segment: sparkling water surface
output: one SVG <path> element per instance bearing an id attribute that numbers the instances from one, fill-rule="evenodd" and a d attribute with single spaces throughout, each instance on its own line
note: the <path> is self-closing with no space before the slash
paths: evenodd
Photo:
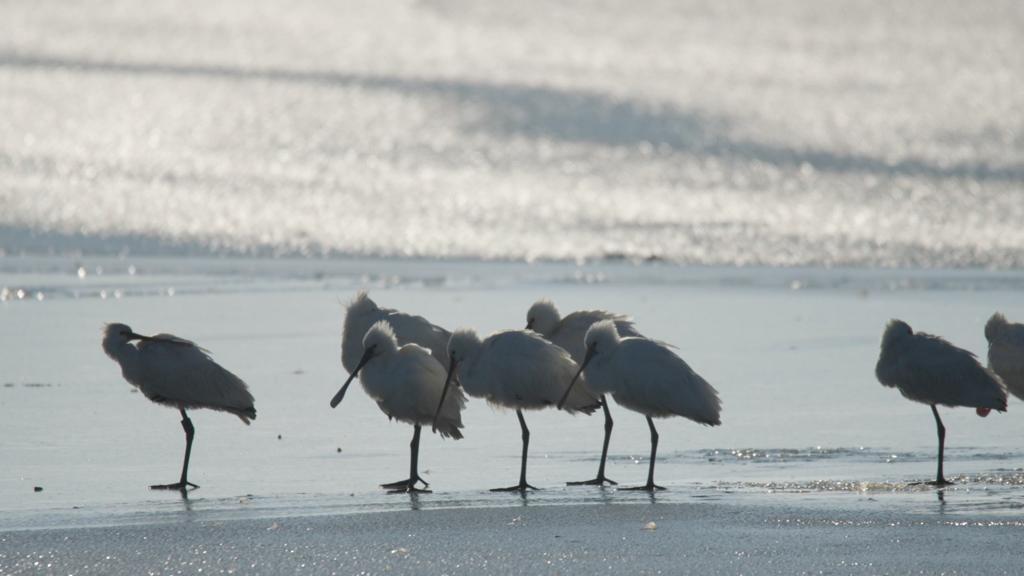
<path id="1" fill-rule="evenodd" d="M 467 0 L 285 3 L 261 0 L 254 2 L 147 2 L 109 1 L 8 3 L 0 22 L 0 247 L 6 252 L 330 254 L 508 259 L 653 259 L 706 264 L 826 265 L 1020 268 L 1024 259 L 1024 60 L 1020 55 L 1024 11 L 1016 0 L 973 2 L 918 0 L 846 2 L 667 1 L 479 2 Z"/>

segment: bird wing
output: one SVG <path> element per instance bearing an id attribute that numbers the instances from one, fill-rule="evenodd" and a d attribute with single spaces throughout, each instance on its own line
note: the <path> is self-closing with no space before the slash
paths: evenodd
<path id="1" fill-rule="evenodd" d="M 404 382 L 402 393 L 404 397 L 401 401 L 417 423 L 424 424 L 432 423 L 445 383 L 447 371 L 430 353 L 428 349 L 415 345 L 406 345 L 399 350 L 398 375 Z M 461 387 L 452 386 L 445 399 L 437 418 L 437 430 L 445 437 L 463 438 L 459 429 L 463 427 L 461 413 L 466 404 L 466 397 Z"/>
<path id="2" fill-rule="evenodd" d="M 162 334 L 139 342 L 138 347 L 142 359 L 140 387 L 146 396 L 154 401 L 171 404 L 187 408 L 207 408 L 234 413 L 247 423 L 249 419 L 255 418 L 254 400 L 245 382 L 215 362 L 207 351 L 197 346 L 193 342 L 168 334 Z"/>
<path id="3" fill-rule="evenodd" d="M 404 313 L 388 309 L 386 319 L 394 331 L 400 346 L 411 343 L 417 344 L 429 349 L 431 353 L 444 367 L 448 367 L 447 346 L 451 333 L 445 329 L 433 324 L 423 317 Z"/>
<path id="4" fill-rule="evenodd" d="M 514 330 L 495 334 L 484 340 L 481 356 L 473 370 L 480 372 L 480 377 L 490 380 L 491 393 L 489 399 L 501 405 L 528 408 L 539 408 L 556 405 L 575 374 L 578 367 L 565 350 L 549 342 L 532 331 Z M 583 386 L 575 386 L 565 405 L 566 410 L 591 412 L 599 406 L 598 399 Z"/>
<path id="5" fill-rule="evenodd" d="M 1004 385 L 994 373 L 980 365 L 973 353 L 955 346 L 942 338 L 923 333 L 916 333 L 891 353 L 883 356 L 876 371 L 883 384 L 897 387 L 906 398 L 929 404 L 939 404 L 949 406 L 985 407 L 1000 410 L 1006 409 L 1006 391 Z"/>
<path id="6" fill-rule="evenodd" d="M 612 367 L 620 383 L 613 395 L 617 402 L 640 412 L 664 416 L 672 414 L 682 416 L 703 424 L 714 425 L 720 424 L 721 403 L 717 391 L 681 358 L 669 349 L 653 341 L 640 338 L 629 338 L 621 341 L 615 352 Z"/>
<path id="7" fill-rule="evenodd" d="M 632 322 L 628 317 L 601 310 L 588 310 L 574 312 L 564 317 L 561 321 L 558 328 L 551 336 L 550 341 L 569 352 L 574 361 L 581 362 L 585 354 L 585 346 L 584 339 L 587 331 L 592 324 L 604 320 L 614 320 L 620 336 L 639 336 Z"/>

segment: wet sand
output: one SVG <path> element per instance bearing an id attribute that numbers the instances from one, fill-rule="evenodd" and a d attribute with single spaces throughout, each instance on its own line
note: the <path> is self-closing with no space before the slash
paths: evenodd
<path id="1" fill-rule="evenodd" d="M 881 502 L 817 508 L 787 505 L 784 499 L 772 504 L 729 503 L 643 504 L 576 506 L 533 506 L 527 498 L 521 505 L 498 508 L 447 509 L 273 518 L 220 519 L 216 514 L 190 513 L 186 520 L 115 526 L 0 532 L 0 574 L 482 574 L 676 574 L 685 573 L 786 574 L 817 573 L 836 574 L 996 574 L 1020 572 L 1017 545 L 1024 531 L 1024 520 L 1018 515 L 946 515 L 941 502 L 935 501 L 932 510 L 913 513 L 895 510 Z"/>

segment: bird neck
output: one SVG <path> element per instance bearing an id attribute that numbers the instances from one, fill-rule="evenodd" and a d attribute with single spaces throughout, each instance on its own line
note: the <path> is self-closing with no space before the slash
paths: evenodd
<path id="1" fill-rule="evenodd" d="M 129 342 L 122 340 L 104 340 L 103 345 L 104 352 L 121 366 L 123 375 L 131 382 L 131 375 L 137 371 L 139 360 L 140 351 L 137 347 Z"/>

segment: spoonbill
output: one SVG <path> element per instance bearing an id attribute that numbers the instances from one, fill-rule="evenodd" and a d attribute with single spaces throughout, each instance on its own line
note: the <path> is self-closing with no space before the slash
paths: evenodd
<path id="1" fill-rule="evenodd" d="M 903 396 L 911 400 L 930 405 L 938 432 L 938 468 L 934 485 L 941 486 L 951 484 L 944 478 L 943 467 L 945 428 L 937 410 L 937 405 L 974 407 L 979 416 L 986 416 L 991 410 L 1006 411 L 1007 402 L 1006 388 L 996 374 L 980 365 L 972 353 L 957 347 L 942 338 L 924 333 L 915 333 L 907 323 L 893 318 L 888 324 L 883 335 L 880 354 L 875 371 L 877 379 L 885 386 L 897 388 Z"/>
<path id="2" fill-rule="evenodd" d="M 1009 391 L 1019 398 L 1024 400 L 1024 324 L 1009 322 L 1001 313 L 994 313 L 985 326 L 985 336 L 989 343 L 988 358 L 989 366 L 995 373 L 999 375 Z"/>
<path id="3" fill-rule="evenodd" d="M 393 309 L 381 308 L 371 299 L 366 291 L 360 291 L 347 307 L 343 329 L 341 357 L 343 365 L 347 372 L 352 373 L 363 354 L 362 340 L 370 328 L 380 320 L 386 320 L 391 327 L 400 347 L 411 342 L 427 348 L 440 363 L 447 368 L 447 361 L 446 349 L 451 333 L 421 317 L 400 312 Z"/>
<path id="4" fill-rule="evenodd" d="M 421 425 L 434 423 L 434 429 L 444 437 L 462 439 L 461 411 L 465 405 L 465 395 L 460 392 L 447 397 L 447 402 L 441 402 L 436 420 L 434 411 L 444 390 L 446 370 L 432 355 L 430 350 L 416 344 L 406 344 L 400 347 L 394 331 L 385 319 L 375 323 L 366 333 L 362 341 L 363 354 L 339 391 L 329 403 L 333 409 L 340 403 L 353 379 L 362 371 L 360 379 L 366 392 L 387 416 L 413 425 L 414 433 L 410 448 L 410 473 L 408 479 L 381 485 L 394 492 L 429 492 L 429 490 L 415 488 L 419 481 L 426 489 L 430 485 L 418 475 L 418 459 Z"/>
<path id="5" fill-rule="evenodd" d="M 527 314 L 527 328 L 536 331 L 546 339 L 569 352 L 573 360 L 579 364 L 583 362 L 586 354 L 584 340 L 587 330 L 597 321 L 608 320 L 613 321 L 619 335 L 623 337 L 643 337 L 636 330 L 632 321 L 627 317 L 602 310 L 579 311 L 571 313 L 563 318 L 551 300 L 543 299 L 533 303 Z M 568 482 L 567 485 L 595 485 L 602 486 L 606 483 L 613 485 L 618 484 L 605 476 L 605 466 L 613 422 L 605 396 L 601 394 L 599 398 L 604 414 L 604 436 L 601 457 L 597 477 L 591 480 Z"/>
<path id="6" fill-rule="evenodd" d="M 561 396 L 565 399 L 567 411 L 591 414 L 597 409 L 599 402 L 589 391 L 581 388 L 569 395 L 568 383 L 577 366 L 567 352 L 529 330 L 510 330 L 492 334 L 482 341 L 474 330 L 461 329 L 454 332 L 448 345 L 449 366 L 444 389 L 435 418 L 440 418 L 446 393 L 456 375 L 468 395 L 483 398 L 495 405 L 515 409 L 522 433 L 522 447 L 520 479 L 517 485 L 492 491 L 523 491 L 536 488 L 526 482 L 527 459 L 530 434 L 522 413 L 524 409 L 541 409 L 555 404 Z"/>
<path id="7" fill-rule="evenodd" d="M 712 426 L 720 425 L 721 405 L 717 391 L 664 343 L 637 337 L 620 337 L 614 321 L 605 320 L 593 324 L 586 333 L 584 342 L 586 349 L 584 360 L 566 392 L 566 397 L 581 374 L 585 374 L 588 387 L 596 393 L 609 394 L 622 406 L 645 415 L 650 431 L 651 450 L 648 477 L 645 485 L 626 489 L 652 491 L 665 489 L 654 483 L 654 472 L 659 436 L 651 417 L 682 416 L 701 424 Z M 557 405 L 561 408 L 565 399 L 564 395 Z"/>
<path id="8" fill-rule="evenodd" d="M 119 364 L 124 378 L 139 389 L 151 401 L 179 409 L 186 438 L 186 445 L 180 481 L 176 483 L 150 486 L 151 489 L 169 489 L 185 491 L 200 486 L 188 481 L 188 468 L 195 429 L 185 409 L 204 408 L 228 412 L 238 417 L 247 425 L 256 415 L 253 398 L 245 382 L 215 362 L 206 350 L 197 346 L 194 342 L 168 334 L 145 336 L 134 333 L 128 325 L 112 322 L 105 327 L 102 344 L 103 351 Z"/>

